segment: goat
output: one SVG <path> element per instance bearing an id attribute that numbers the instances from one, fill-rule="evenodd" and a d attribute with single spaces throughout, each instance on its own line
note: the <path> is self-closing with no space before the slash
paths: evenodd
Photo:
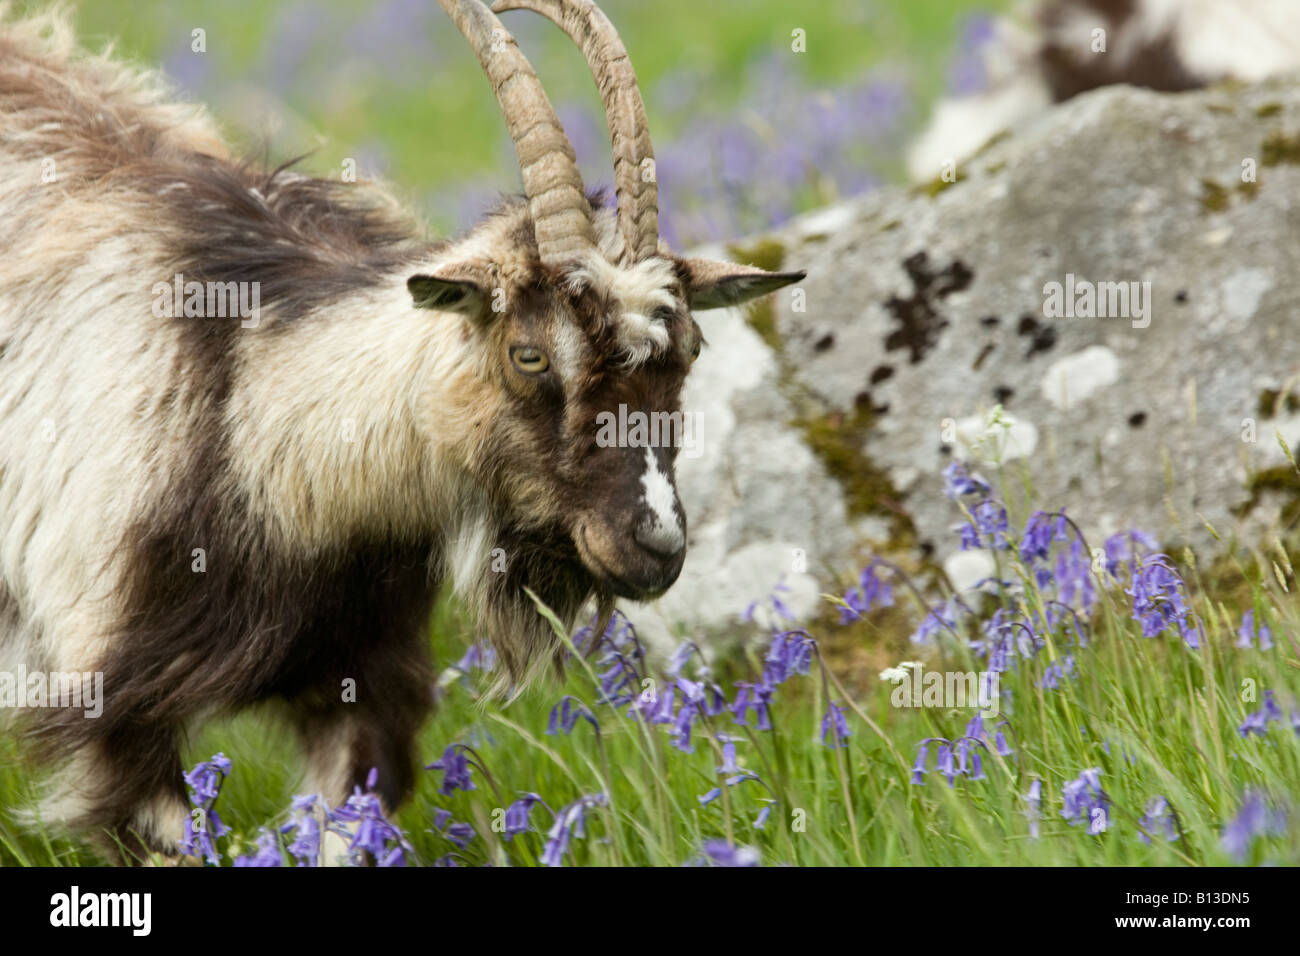
<path id="1" fill-rule="evenodd" d="M 486 71 L 515 147 L 525 189 L 456 241 L 428 241 L 383 187 L 260 169 L 231 155 L 203 110 L 173 102 L 161 78 L 77 49 L 67 18 L 57 13 L 0 24 L 0 417 L 0 664 L 103 676 L 104 700 L 97 720 L 69 707 L 24 711 L 21 725 L 35 753 L 62 766 L 41 813 L 125 848 L 128 858 L 175 854 L 187 811 L 178 746 L 185 733 L 205 719 L 265 702 L 282 711 L 304 745 L 309 788 L 337 804 L 376 767 L 384 807 L 397 808 L 413 787 L 415 735 L 433 706 L 427 623 L 441 583 L 451 583 L 518 687 L 559 659 L 559 643 L 525 591 L 529 589 L 569 625 L 586 605 L 608 613 L 617 597 L 648 600 L 673 584 L 683 564 L 687 524 L 672 481 L 676 447 L 605 447 L 596 439 L 598 415 L 620 408 L 672 413 L 703 337 L 692 312 L 746 302 L 804 277 L 673 255 L 658 238 L 657 186 L 643 102 L 622 41 L 592 0 L 497 0 L 495 11 L 530 9 L 556 22 L 581 48 L 599 85 L 612 142 L 617 210 L 604 209 L 585 191 L 572 148 L 533 69 L 494 13 L 479 0 L 438 0 Z M 250 287 L 257 316 L 212 314 L 213 287 L 219 295 Z"/>
<path id="2" fill-rule="evenodd" d="M 937 176 L 946 163 L 969 157 L 999 133 L 1029 119 L 1056 103 L 1101 86 L 1124 83 L 1165 92 L 1190 90 L 1228 79 L 1251 82 L 1300 67 L 1300 5 L 1291 0 L 1034 0 L 1021 4 L 1020 16 L 999 18 L 989 41 L 978 53 L 989 83 L 981 92 L 940 101 L 927 127 L 908 150 L 908 171 L 920 182 Z"/>

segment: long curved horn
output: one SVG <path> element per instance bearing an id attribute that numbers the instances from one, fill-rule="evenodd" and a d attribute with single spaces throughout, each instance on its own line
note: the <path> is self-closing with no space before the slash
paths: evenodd
<path id="1" fill-rule="evenodd" d="M 490 81 L 515 146 L 540 257 L 544 264 L 557 264 L 596 246 L 592 215 L 572 147 L 538 77 L 501 21 L 479 0 L 437 0 L 470 44 Z"/>
<path id="2" fill-rule="evenodd" d="M 631 261 L 639 261 L 656 254 L 659 240 L 657 183 L 653 174 L 653 151 L 645 109 L 633 68 L 624 46 L 611 22 L 592 0 L 495 0 L 493 10 L 497 12 L 525 9 L 541 14 L 556 23 L 582 50 L 596 81 L 606 113 L 612 145 L 619 224 Z M 643 163 L 651 160 L 650 175 L 644 175 Z"/>

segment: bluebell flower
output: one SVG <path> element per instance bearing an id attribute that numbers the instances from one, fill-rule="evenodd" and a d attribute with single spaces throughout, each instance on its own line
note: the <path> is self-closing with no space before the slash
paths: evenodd
<path id="1" fill-rule="evenodd" d="M 447 828 L 444 835 L 459 848 L 462 849 L 477 835 L 472 825 L 466 822 L 454 822 Z"/>
<path id="2" fill-rule="evenodd" d="M 377 781 L 377 771 L 372 769 L 367 779 L 365 792 L 358 785 L 343 806 L 328 811 L 329 830 L 349 840 L 349 853 L 353 862 L 359 864 L 363 861 L 362 853 L 369 855 L 378 867 L 401 867 L 406 865 L 406 857 L 412 850 L 403 832 L 385 816 L 378 795 L 373 791 Z"/>
<path id="3" fill-rule="evenodd" d="M 689 660 L 691 656 L 698 652 L 698 646 L 692 641 L 683 641 L 671 657 L 666 670 L 668 676 L 675 679 Z"/>
<path id="4" fill-rule="evenodd" d="M 1193 648 L 1200 647 L 1200 629 L 1189 622 L 1190 610 L 1183 596 L 1184 585 L 1164 554 L 1155 553 L 1133 562 L 1130 587 L 1124 592 L 1133 598 L 1133 618 L 1141 623 L 1144 637 L 1154 637 L 1175 626 L 1187 644 Z"/>
<path id="5" fill-rule="evenodd" d="M 1274 692 L 1270 689 L 1264 691 L 1264 703 L 1259 709 L 1248 714 L 1244 722 L 1239 726 L 1238 731 L 1243 738 L 1248 737 L 1252 732 L 1262 736 L 1267 733 L 1269 723 L 1283 719 L 1283 713 L 1275 698 Z"/>
<path id="6" fill-rule="evenodd" d="M 1156 551 L 1157 543 L 1151 536 L 1137 529 L 1111 535 L 1104 543 L 1105 565 L 1106 573 L 1113 579 L 1118 580 L 1119 572 L 1123 565 L 1134 561 L 1140 557 L 1142 551 Z"/>
<path id="7" fill-rule="evenodd" d="M 1063 807 L 1061 814 L 1072 825 L 1081 820 L 1088 823 L 1088 833 L 1093 834 L 1104 832 L 1108 827 L 1108 818 L 1110 799 L 1100 784 L 1101 769 L 1097 768 L 1090 768 L 1082 771 L 1077 779 L 1066 783 L 1063 788 Z"/>
<path id="8" fill-rule="evenodd" d="M 425 767 L 426 769 L 443 771 L 444 777 L 439 789 L 440 794 L 449 795 L 457 790 L 471 791 L 477 789 L 472 780 L 465 746 L 461 744 L 452 744 L 447 747 L 442 757 Z"/>
<path id="9" fill-rule="evenodd" d="M 1028 518 L 1018 548 L 1021 561 L 1027 566 L 1031 566 L 1038 562 L 1046 562 L 1049 556 L 1053 540 L 1057 538 L 1057 528 L 1063 521 L 1063 517 L 1056 517 L 1042 511 L 1035 511 Z"/>
<path id="10" fill-rule="evenodd" d="M 1241 649 L 1253 649 L 1257 637 L 1259 644 L 1259 649 L 1265 651 L 1270 650 L 1273 646 L 1271 631 L 1266 623 L 1261 622 L 1256 626 L 1254 610 L 1249 608 L 1243 616 L 1242 623 L 1238 631 L 1238 641 L 1236 646 Z"/>
<path id="11" fill-rule="evenodd" d="M 958 773 L 954 765 L 954 755 L 951 743 L 946 740 L 941 740 L 936 760 L 936 770 L 947 779 L 950 787 L 955 786 L 954 780 Z"/>
<path id="12" fill-rule="evenodd" d="M 877 559 L 873 559 L 860 573 L 857 587 L 849 589 L 843 596 L 844 606 L 840 606 L 841 624 L 860 619 L 873 609 L 893 606 L 894 602 L 891 584 L 879 573 L 886 567 Z"/>
<path id="13" fill-rule="evenodd" d="M 920 625 L 911 637 L 912 642 L 918 644 L 926 644 L 943 630 L 954 628 L 957 622 L 959 611 L 969 611 L 958 599 L 953 598 L 938 605 L 927 613 Z"/>
<path id="14" fill-rule="evenodd" d="M 995 737 L 995 748 L 998 754 L 1004 757 L 1013 755 L 1013 751 L 1008 744 L 1003 731 L 998 730 Z M 996 726 L 1000 727 L 1006 725 L 1006 721 L 1002 721 Z"/>
<path id="15" fill-rule="evenodd" d="M 986 495 L 990 489 L 989 484 L 977 474 L 971 472 L 964 462 L 954 461 L 942 471 L 945 495 L 951 499 L 973 494 Z"/>
<path id="16" fill-rule="evenodd" d="M 1042 678 L 1037 682 L 1037 686 L 1050 690 L 1058 689 L 1062 680 L 1066 678 L 1071 678 L 1075 676 L 1075 663 L 1073 655 L 1065 655 L 1052 662 L 1045 670 Z"/>
<path id="17" fill-rule="evenodd" d="M 1038 839 L 1040 835 L 1041 807 L 1042 801 L 1041 793 L 1042 789 L 1042 780 L 1035 778 L 1032 782 L 1025 798 L 1027 806 L 1026 813 L 1031 838 Z"/>
<path id="18" fill-rule="evenodd" d="M 567 735 L 572 732 L 579 718 L 586 720 L 599 735 L 600 730 L 599 723 L 589 708 L 579 699 L 571 695 L 565 695 L 552 708 L 549 715 L 546 735 L 553 735 L 560 733 Z"/>
<path id="19" fill-rule="evenodd" d="M 757 867 L 760 859 L 758 851 L 750 847 L 736 847 L 719 838 L 705 842 L 703 850 L 708 863 L 721 867 Z"/>
<path id="20" fill-rule="evenodd" d="M 795 674 L 806 676 L 809 672 L 811 664 L 814 644 L 807 632 L 801 629 L 775 633 L 764 660 L 764 684 L 773 688 Z"/>
<path id="21" fill-rule="evenodd" d="M 1263 794 L 1249 790 L 1237 815 L 1223 828 L 1220 844 L 1225 851 L 1241 862 L 1245 861 L 1256 838 L 1284 834 L 1286 827 L 1286 812 L 1279 807 L 1271 806 Z"/>
<path id="22" fill-rule="evenodd" d="M 926 738 L 920 742 L 916 758 L 912 770 L 911 784 L 925 784 L 924 775 L 927 771 L 928 751 L 928 744 L 938 738 Z"/>
<path id="23" fill-rule="evenodd" d="M 533 830 L 530 819 L 532 807 L 540 803 L 544 805 L 542 798 L 537 793 L 525 792 L 506 809 L 504 822 L 505 826 L 504 834 L 507 841 L 518 834 Z"/>
<path id="24" fill-rule="evenodd" d="M 739 773 L 741 769 L 737 763 L 736 743 L 745 739 L 727 734 L 719 734 L 717 738 L 721 744 L 723 752 L 723 764 L 715 769 L 720 773 Z"/>
<path id="25" fill-rule="evenodd" d="M 496 651 L 490 644 L 484 641 L 477 641 L 472 643 L 460 660 L 453 666 L 463 673 L 467 674 L 476 669 L 487 672 L 492 671 L 496 665 Z"/>
<path id="26" fill-rule="evenodd" d="M 232 762 L 222 753 L 218 753 L 208 761 L 201 762 L 182 777 L 190 790 L 189 797 L 195 809 L 185 816 L 183 836 L 179 843 L 182 853 L 191 856 L 202 856 L 209 865 L 219 865 L 220 855 L 216 849 L 214 840 L 231 832 L 221 819 L 214 806 L 225 778 L 231 770 Z"/>
<path id="27" fill-rule="evenodd" d="M 582 796 L 556 813 L 554 821 L 548 833 L 541 860 L 544 865 L 554 867 L 562 866 L 573 838 L 583 838 L 585 834 L 585 816 L 591 809 L 607 805 L 608 801 L 604 794 Z"/>
<path id="28" fill-rule="evenodd" d="M 190 802 L 197 807 L 201 807 L 217 799 L 222 782 L 231 771 L 232 763 L 223 753 L 217 753 L 208 761 L 201 762 L 182 777 L 190 790 Z"/>
<path id="29" fill-rule="evenodd" d="M 292 817 L 289 822 L 282 826 L 280 832 L 286 836 L 292 835 L 292 839 L 288 846 L 288 852 L 296 861 L 296 866 L 319 866 L 321 847 L 321 829 L 320 818 L 324 813 L 323 801 L 316 795 L 298 795 L 293 798 L 291 806 Z"/>
<path id="30" fill-rule="evenodd" d="M 1088 555 L 1084 552 L 1082 542 L 1077 537 L 1070 542 L 1069 547 L 1058 552 L 1055 573 L 1059 601 L 1067 606 L 1076 604 L 1087 611 L 1096 603 L 1097 594 L 1092 572 L 1092 564 Z"/>
<path id="31" fill-rule="evenodd" d="M 279 867 L 283 865 L 283 859 L 276 834 L 263 828 L 260 832 L 253 852 L 237 857 L 232 864 L 236 867 L 251 867 L 262 868 Z"/>
<path id="32" fill-rule="evenodd" d="M 848 739 L 851 734 L 843 708 L 834 702 L 829 702 L 821 724 L 821 742 L 826 745 L 828 736 L 833 729 L 835 737 L 832 746 L 848 748 Z"/>
<path id="33" fill-rule="evenodd" d="M 760 730 L 771 730 L 769 707 L 772 697 L 772 688 L 749 682 L 737 682 L 738 692 L 732 707 L 735 722 L 744 725 L 748 723 L 748 714 L 751 709 L 756 716 L 756 727 Z"/>
<path id="34" fill-rule="evenodd" d="M 1139 836 L 1143 842 L 1149 844 L 1151 840 L 1147 833 L 1163 833 L 1166 840 L 1172 841 L 1178 838 L 1174 816 L 1171 808 L 1165 798 L 1161 796 L 1155 796 L 1148 801 L 1144 814 L 1140 821 L 1143 830 L 1139 830 Z"/>
<path id="35" fill-rule="evenodd" d="M 993 499 L 984 499 L 972 509 L 970 519 L 961 526 L 961 549 L 984 548 L 995 550 L 1002 550 L 1011 547 L 1011 543 L 1006 533 L 1008 529 L 1008 519 L 1005 507 Z"/>

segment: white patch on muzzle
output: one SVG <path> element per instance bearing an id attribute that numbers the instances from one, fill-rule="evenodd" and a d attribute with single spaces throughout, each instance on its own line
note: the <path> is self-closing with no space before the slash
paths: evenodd
<path id="1" fill-rule="evenodd" d="M 654 544 L 663 554 L 674 554 L 685 546 L 684 533 L 677 515 L 677 497 L 672 481 L 659 468 L 654 448 L 646 447 L 646 468 L 641 479 L 644 490 L 643 500 L 650 512 L 651 526 L 641 533 L 640 538 Z"/>

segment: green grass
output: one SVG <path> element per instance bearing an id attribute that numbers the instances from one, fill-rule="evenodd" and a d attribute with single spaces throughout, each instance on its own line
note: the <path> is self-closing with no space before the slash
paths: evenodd
<path id="1" fill-rule="evenodd" d="M 537 864 L 545 838 L 540 832 L 505 841 L 491 826 L 520 791 L 536 791 L 555 809 L 585 794 L 608 793 L 611 803 L 590 819 L 586 838 L 573 840 L 570 864 L 678 865 L 697 857 L 704 841 L 719 838 L 758 848 L 764 862 L 803 865 L 1215 865 L 1235 862 L 1218 846 L 1222 827 L 1236 813 L 1246 787 L 1285 797 L 1300 777 L 1300 739 L 1286 721 L 1271 724 L 1267 736 L 1242 739 L 1236 728 L 1271 688 L 1287 710 L 1300 687 L 1299 613 L 1289 567 L 1279 563 L 1280 577 L 1237 568 L 1278 641 L 1270 652 L 1234 647 L 1240 614 L 1199 595 L 1195 607 L 1208 637 L 1197 651 L 1172 635 L 1143 639 L 1121 589 L 1106 589 L 1092 620 L 1090 647 L 1075 650 L 1079 676 L 1053 691 L 1037 686 L 1049 661 L 1066 651 L 1061 630 L 1044 651 L 1002 679 L 1016 701 L 1007 729 L 1014 756 L 987 755 L 985 781 L 960 777 L 951 789 L 934 770 L 934 748 L 924 786 L 909 782 L 917 744 L 924 737 L 961 735 L 972 709 L 894 708 L 888 682 L 845 694 L 831 677 L 830 695 L 848 700 L 851 737 L 845 750 L 823 745 L 818 737 L 826 695 L 815 664 L 809 677 L 793 677 L 777 691 L 772 732 L 739 727 L 725 714 L 697 727 L 693 755 L 671 747 L 664 728 L 648 726 L 595 703 L 594 672 L 581 660 L 562 683 L 549 681 L 508 706 L 478 701 L 479 676 L 450 686 L 419 747 L 427 764 L 454 741 L 474 748 L 476 791 L 438 795 L 439 773 L 422 771 L 417 795 L 397 817 L 423 863 L 456 851 L 460 863 Z M 301 778 L 285 732 L 254 714 L 207 728 L 187 751 L 187 765 L 223 750 L 235 763 L 216 808 L 236 833 L 220 843 L 228 857 L 249 849 L 259 827 L 280 825 Z M 98 862 L 93 852 L 64 836 L 21 831 L 8 812 L 0 812 L 0 864 L 74 865 Z M 1092 835 L 1060 818 L 1062 785 L 1095 766 L 1112 802 L 1107 833 Z M 724 797 L 702 807 L 698 797 L 720 783 L 718 734 L 740 734 L 739 761 L 763 779 L 724 789 Z M 571 736 L 545 734 L 549 710 L 564 692 L 592 704 L 601 726 L 599 737 L 581 720 Z M 1182 838 L 1142 843 L 1137 822 L 1155 795 L 1164 796 L 1177 812 Z M 452 604 L 443 603 L 432 638 L 440 661 L 456 659 L 467 645 L 466 629 Z M 1300 828 L 1292 825 L 1288 835 L 1256 841 L 1252 862 L 1300 863 Z M 429 829 L 436 807 L 472 824 L 479 835 L 461 852 Z M 954 641 L 941 649 L 917 650 L 931 669 L 978 671 L 986 666 Z M 29 806 L 30 777 L 10 768 L 0 772 L 0 807 Z M 1031 839 L 1024 800 L 1033 779 L 1042 779 L 1042 833 Z M 761 642 L 744 658 L 721 665 L 732 675 L 758 671 Z M 765 829 L 752 826 L 766 800 L 776 801 Z M 538 806 L 532 821 L 544 834 L 551 815 Z M 878 640 L 869 623 L 853 625 L 866 643 Z M 1254 685 L 1255 702 L 1243 700 L 1243 689 Z"/>

